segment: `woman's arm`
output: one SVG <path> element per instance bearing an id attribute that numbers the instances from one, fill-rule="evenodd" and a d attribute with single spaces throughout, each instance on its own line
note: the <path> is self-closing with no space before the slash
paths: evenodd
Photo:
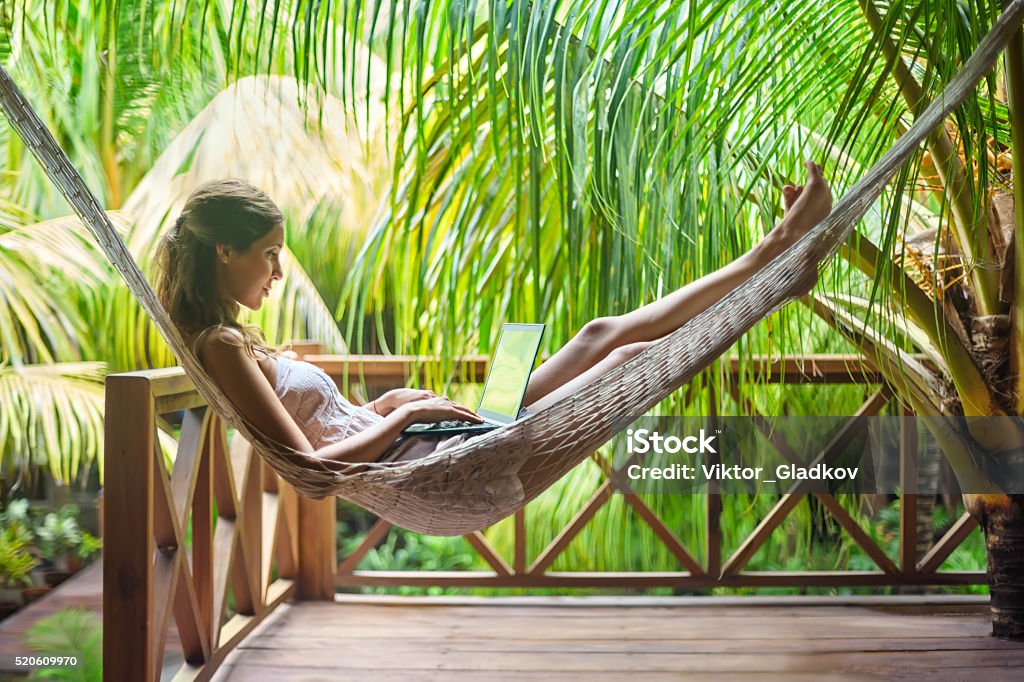
<path id="1" fill-rule="evenodd" d="M 401 388 L 391 390 L 363 406 L 379 415 L 386 416 L 399 407 L 407 403 L 437 397 L 433 391 L 408 388 Z"/>
<path id="2" fill-rule="evenodd" d="M 275 441 L 298 452 L 333 461 L 358 463 L 375 461 L 398 437 L 405 428 L 413 423 L 436 421 L 443 419 L 463 419 L 480 423 L 482 419 L 467 409 L 452 402 L 446 398 L 434 398 L 406 403 L 392 410 L 382 421 L 367 429 L 334 444 L 315 450 L 283 405 L 257 364 L 256 360 L 245 353 L 240 334 L 228 328 L 216 330 L 207 335 L 199 349 L 199 358 L 209 374 L 244 417 L 264 434 Z"/>
<path id="3" fill-rule="evenodd" d="M 465 407 L 457 404 L 445 397 L 435 397 L 405 403 L 392 410 L 382 421 L 339 442 L 319 449 L 314 454 L 319 457 L 335 461 L 358 463 L 376 461 L 399 436 L 404 429 L 414 423 L 433 422 L 449 419 L 464 420 L 482 424 L 483 419 Z"/>

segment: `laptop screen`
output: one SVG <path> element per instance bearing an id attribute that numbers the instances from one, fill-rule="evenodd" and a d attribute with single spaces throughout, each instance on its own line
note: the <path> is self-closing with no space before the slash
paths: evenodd
<path id="1" fill-rule="evenodd" d="M 504 325 L 493 356 L 480 403 L 477 411 L 481 416 L 502 423 L 508 423 L 515 420 L 518 414 L 539 348 L 541 338 L 544 328 L 544 324 L 516 324 L 508 323 Z"/>

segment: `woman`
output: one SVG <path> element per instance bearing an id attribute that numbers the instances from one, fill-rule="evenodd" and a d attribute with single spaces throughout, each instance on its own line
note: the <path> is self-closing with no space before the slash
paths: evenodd
<path id="1" fill-rule="evenodd" d="M 401 431 L 413 423 L 457 419 L 480 422 L 481 418 L 465 407 L 425 390 L 396 389 L 361 407 L 345 401 L 327 375 L 309 363 L 298 362 L 266 346 L 259 328 L 241 326 L 237 321 L 239 306 L 257 310 L 282 274 L 279 257 L 284 244 L 283 214 L 264 193 L 241 180 L 216 180 L 202 185 L 189 197 L 173 229 L 158 245 L 158 262 L 162 271 L 157 289 L 161 301 L 209 374 L 249 423 L 256 424 L 266 436 L 301 453 L 336 462 L 354 463 L 416 459 L 464 440 L 467 434 L 442 439 L 400 438 Z M 783 187 L 784 218 L 756 247 L 725 267 L 625 315 L 594 319 L 532 374 L 523 402 L 534 412 L 580 389 L 674 330 L 733 290 L 825 217 L 831 209 L 832 198 L 819 166 L 807 161 L 808 181 L 803 187 Z"/>

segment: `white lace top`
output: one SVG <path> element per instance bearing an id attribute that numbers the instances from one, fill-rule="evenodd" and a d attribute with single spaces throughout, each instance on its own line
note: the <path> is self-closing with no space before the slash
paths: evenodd
<path id="1" fill-rule="evenodd" d="M 379 422 L 383 418 L 369 409 L 354 405 L 342 396 L 333 380 L 321 369 L 313 364 L 278 356 L 275 392 L 314 448 L 338 442 Z"/>

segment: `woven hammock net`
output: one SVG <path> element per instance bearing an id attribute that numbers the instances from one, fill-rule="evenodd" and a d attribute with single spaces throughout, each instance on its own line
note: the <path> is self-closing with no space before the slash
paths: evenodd
<path id="1" fill-rule="evenodd" d="M 357 468 L 292 450 L 262 434 L 257 426 L 247 422 L 212 380 L 182 338 L 100 204 L 6 72 L 0 67 L 0 103 L 11 123 L 98 242 L 165 339 L 201 396 L 249 441 L 271 467 L 301 494 L 317 499 L 336 494 L 399 526 L 432 535 L 459 535 L 483 528 L 517 511 L 615 435 L 718 358 L 749 329 L 793 298 L 816 272 L 817 265 L 832 256 L 878 197 L 896 171 L 988 72 L 1024 17 L 1024 0 L 1012 0 L 960 72 L 883 157 L 835 205 L 830 215 L 790 248 L 734 291 L 669 335 L 577 393 L 519 421 L 419 460 L 394 464 L 367 464 Z M 148 456 L 140 451 L 125 456 Z"/>

